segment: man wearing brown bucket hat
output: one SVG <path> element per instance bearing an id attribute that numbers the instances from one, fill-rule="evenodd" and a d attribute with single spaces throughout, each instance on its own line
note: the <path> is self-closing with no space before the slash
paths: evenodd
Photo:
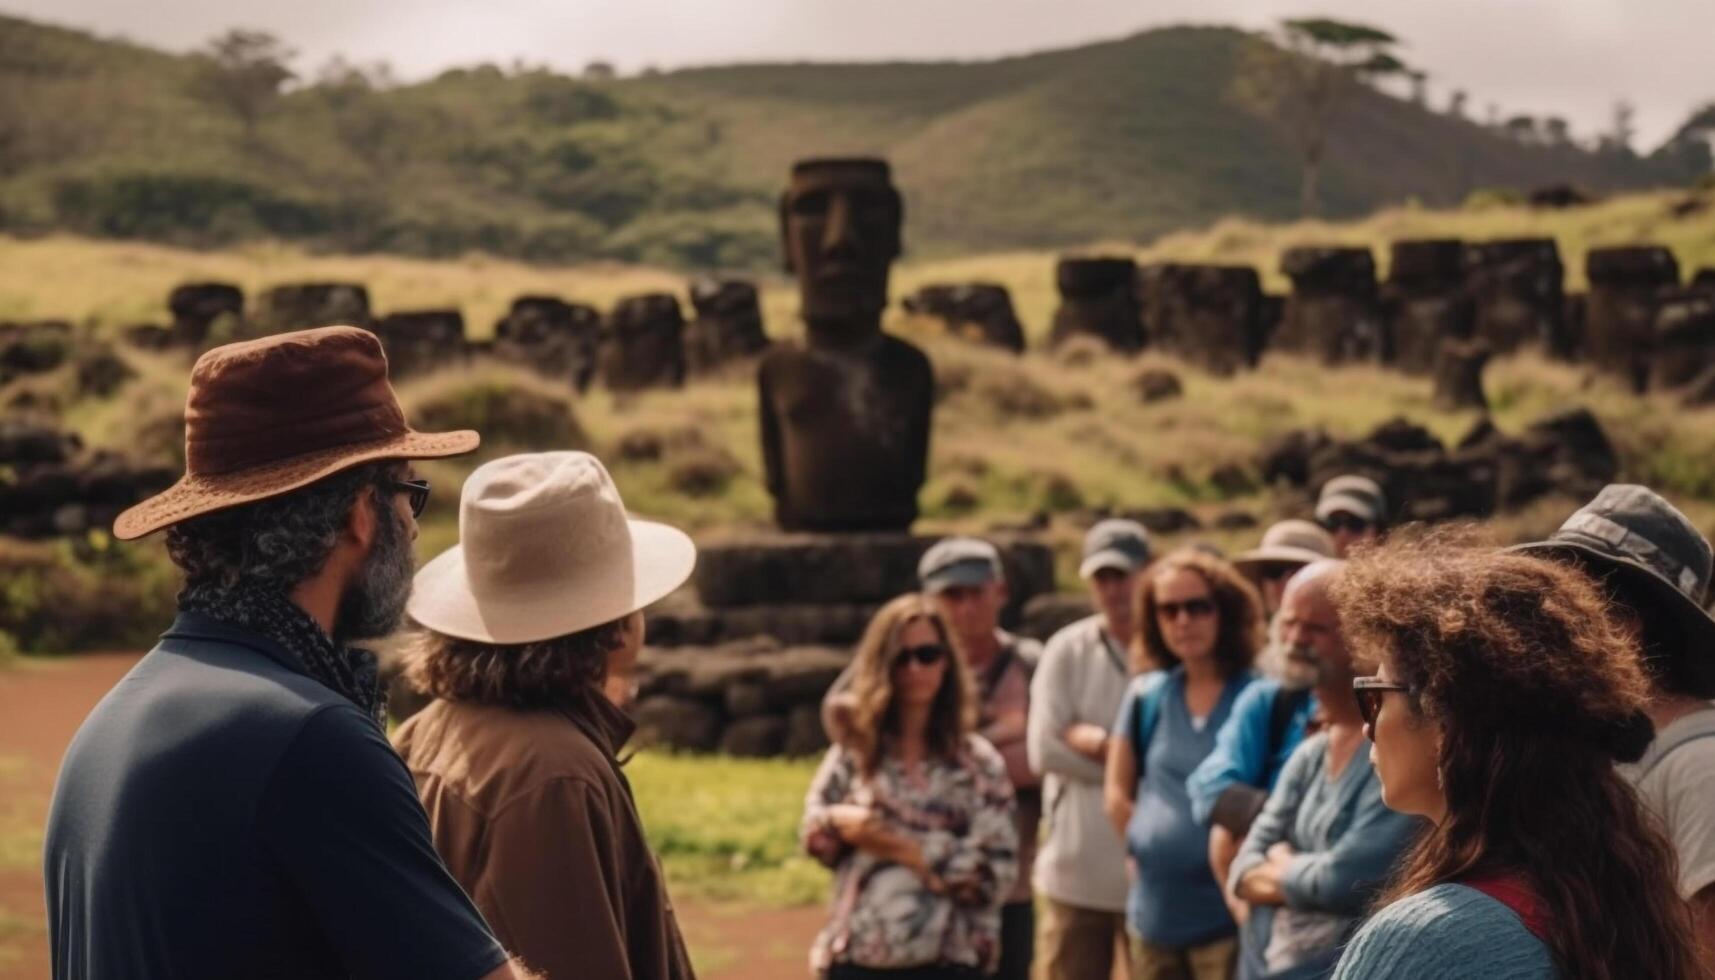
<path id="1" fill-rule="evenodd" d="M 1715 698 L 1715 620 L 1705 605 L 1715 561 L 1710 544 L 1681 511 L 1650 489 L 1636 485 L 1609 485 L 1544 541 L 1521 545 L 1514 549 L 1578 566 L 1607 588 L 1611 608 L 1639 637 L 1653 696 L 1647 710 L 1657 735 L 1639 762 L 1620 766 L 1645 803 L 1660 818 L 1677 853 L 1680 892 L 1693 907 L 1706 967 L 1715 972 L 1715 708 L 1708 699 Z"/>
<path id="2" fill-rule="evenodd" d="M 411 431 L 388 381 L 385 357 L 373 333 L 332 326 L 221 347 L 206 353 L 193 368 L 186 412 L 186 474 L 174 487 L 120 515 L 114 534 L 128 540 L 166 529 L 168 551 L 185 576 L 178 617 L 159 644 L 97 705 L 72 742 L 59 775 L 46 831 L 44 871 L 55 977 L 231 978 L 235 977 L 522 978 L 437 856 L 409 774 L 387 741 L 374 655 L 348 644 L 390 633 L 401 619 L 413 569 L 411 546 L 429 488 L 410 474 L 409 460 L 466 454 L 479 444 L 475 432 L 428 434 Z"/>
<path id="3" fill-rule="evenodd" d="M 460 543 L 428 563 L 418 575 L 409 615 L 425 628 L 408 662 L 409 677 L 436 700 L 400 728 L 395 740 L 421 791 L 437 848 L 510 950 L 547 979 L 689 980 L 693 975 L 657 863 L 650 852 L 628 783 L 615 756 L 635 728 L 621 709 L 630 696 L 630 673 L 644 638 L 643 608 L 684 583 L 695 562 L 695 546 L 685 534 L 667 525 L 628 518 L 617 489 L 599 459 L 579 451 L 504 456 L 474 471 L 460 497 Z"/>

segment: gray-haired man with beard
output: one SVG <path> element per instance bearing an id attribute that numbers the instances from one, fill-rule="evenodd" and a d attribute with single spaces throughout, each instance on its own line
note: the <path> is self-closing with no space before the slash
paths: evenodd
<path id="1" fill-rule="evenodd" d="M 156 647 L 96 707 L 71 744 L 60 772 L 47 828 L 45 880 L 55 978 L 399 977 L 460 979 L 522 977 L 436 855 L 413 781 L 384 736 L 385 706 L 373 654 L 349 644 L 393 632 L 402 616 L 413 573 L 412 542 L 429 487 L 411 477 L 409 460 L 469 453 L 479 442 L 473 431 L 434 435 L 409 430 L 387 379 L 385 357 L 372 333 L 335 326 L 216 348 L 197 361 L 187 404 L 187 474 L 177 485 L 119 516 L 114 533 L 124 540 L 167 529 L 167 550 L 186 577 L 178 618 Z"/>

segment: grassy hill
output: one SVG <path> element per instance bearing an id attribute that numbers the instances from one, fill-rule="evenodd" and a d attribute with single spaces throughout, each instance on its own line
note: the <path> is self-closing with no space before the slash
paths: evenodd
<path id="1" fill-rule="evenodd" d="M 774 203 L 791 160 L 816 153 L 877 153 L 891 158 L 908 199 L 908 247 L 922 256 L 1078 245 L 1101 239 L 1143 240 L 1231 215 L 1280 220 L 1296 210 L 1298 166 L 1280 124 L 1236 95 L 1236 81 L 1258 39 L 1229 28 L 1177 27 L 1078 48 L 986 62 L 719 66 L 601 83 L 486 66 L 455 70 L 420 84 L 384 88 L 328 83 L 297 87 L 264 118 L 253 137 L 193 94 L 198 60 L 0 16 L 0 229 L 24 235 L 56 230 L 212 247 L 265 238 L 296 240 L 320 250 L 450 256 L 478 250 L 543 263 L 609 258 L 684 268 L 764 268 L 777 261 Z M 1565 181 L 1601 190 L 1677 180 L 1665 162 L 1522 144 L 1491 130 L 1365 90 L 1340 125 L 1324 178 L 1328 212 L 1345 217 L 1397 202 L 1457 203 L 1475 189 Z"/>

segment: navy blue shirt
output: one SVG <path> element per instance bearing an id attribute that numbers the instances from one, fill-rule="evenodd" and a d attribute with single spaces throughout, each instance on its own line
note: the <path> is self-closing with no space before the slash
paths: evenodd
<path id="1" fill-rule="evenodd" d="M 376 724 L 347 700 L 304 673 L 294 657 L 272 641 L 208 617 L 187 613 L 86 718 L 66 754 L 52 801 L 45 840 L 45 874 L 54 977 L 73 978 L 481 978 L 507 959 L 480 915 L 437 856 L 412 778 Z"/>

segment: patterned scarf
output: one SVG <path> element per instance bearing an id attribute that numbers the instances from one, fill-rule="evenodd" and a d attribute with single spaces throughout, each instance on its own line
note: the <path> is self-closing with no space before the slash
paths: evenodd
<path id="1" fill-rule="evenodd" d="M 306 612 L 280 592 L 250 583 L 241 583 L 228 589 L 211 583 L 188 587 L 179 595 L 179 609 L 208 616 L 264 636 L 291 652 L 308 675 L 352 702 L 385 730 L 387 698 L 379 680 L 378 657 L 372 651 L 339 645 Z"/>

